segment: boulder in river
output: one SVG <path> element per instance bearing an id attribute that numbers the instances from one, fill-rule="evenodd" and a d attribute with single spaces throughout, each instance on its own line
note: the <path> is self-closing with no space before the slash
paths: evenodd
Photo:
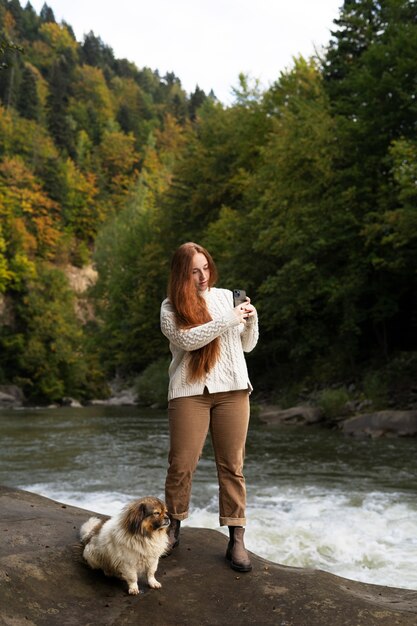
<path id="1" fill-rule="evenodd" d="M 417 410 L 386 410 L 382 411 L 357 415 L 341 423 L 341 427 L 344 434 L 355 436 L 369 436 L 373 437 L 386 436 L 417 436 Z"/>
<path id="2" fill-rule="evenodd" d="M 0 408 L 9 408 L 20 407 L 24 404 L 25 398 L 23 392 L 19 387 L 15 385 L 10 384 L 8 385 L 0 385 Z"/>
<path id="3" fill-rule="evenodd" d="M 283 410 L 276 406 L 272 405 L 265 405 L 261 407 L 258 417 L 260 421 L 271 425 L 286 424 L 298 424 L 302 425 L 309 424 L 315 424 L 323 420 L 323 414 L 320 408 L 309 406 L 299 406 L 293 407 Z"/>

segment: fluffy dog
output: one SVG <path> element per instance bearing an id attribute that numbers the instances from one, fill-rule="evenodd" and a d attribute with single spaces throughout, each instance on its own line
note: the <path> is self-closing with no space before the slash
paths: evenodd
<path id="1" fill-rule="evenodd" d="M 138 576 L 145 576 L 150 587 L 156 589 L 162 587 L 155 577 L 159 559 L 166 550 L 168 543 L 168 537 L 167 532 L 170 522 L 164 502 L 155 497 L 145 497 L 125 506 L 119 514 L 105 521 L 95 517 L 90 517 L 82 526 L 80 530 L 80 538 L 84 546 L 83 556 L 92 569 L 102 569 L 107 576 L 115 576 L 127 581 L 129 594 L 135 595 L 139 593 L 138 582 Z"/>

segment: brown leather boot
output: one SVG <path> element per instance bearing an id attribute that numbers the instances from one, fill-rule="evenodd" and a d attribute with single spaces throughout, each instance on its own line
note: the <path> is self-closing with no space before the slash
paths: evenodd
<path id="1" fill-rule="evenodd" d="M 249 556 L 244 544 L 244 538 L 245 528 L 237 526 L 229 526 L 229 535 L 230 537 L 226 553 L 226 558 L 230 563 L 231 568 L 240 572 L 247 572 L 251 571 L 252 567 Z"/>
<path id="2" fill-rule="evenodd" d="M 165 553 L 161 556 L 166 557 L 170 555 L 175 547 L 179 545 L 179 540 L 181 521 L 176 519 L 170 518 L 170 526 L 168 532 L 168 546 Z"/>

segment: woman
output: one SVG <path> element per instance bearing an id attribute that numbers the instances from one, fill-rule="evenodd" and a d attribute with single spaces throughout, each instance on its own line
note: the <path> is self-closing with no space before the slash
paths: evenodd
<path id="1" fill-rule="evenodd" d="M 210 430 L 218 473 L 219 491 L 220 525 L 228 525 L 230 537 L 226 555 L 233 569 L 243 572 L 250 571 L 252 567 L 244 543 L 246 493 L 244 477 L 242 473 L 249 416 L 249 394 L 252 390 L 243 353 L 254 349 L 258 339 L 257 312 L 248 299 L 234 308 L 232 291 L 214 288 L 218 274 L 212 258 L 206 249 L 190 241 L 177 248 L 172 260 L 167 299 L 163 301 L 161 308 L 161 329 L 170 342 L 172 359 L 169 370 L 168 410 L 170 434 L 169 466 L 166 479 L 165 496 L 171 520 L 168 555 L 178 545 L 181 521 L 187 518 L 193 475 L 202 451 L 208 430 Z"/>

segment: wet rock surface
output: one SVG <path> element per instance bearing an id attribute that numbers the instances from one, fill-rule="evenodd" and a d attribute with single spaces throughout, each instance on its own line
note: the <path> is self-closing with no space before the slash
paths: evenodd
<path id="1" fill-rule="evenodd" d="M 297 406 L 282 410 L 275 406 L 271 405 L 262 405 L 257 418 L 262 422 L 270 425 L 289 424 L 298 424 L 303 425 L 320 423 L 323 419 L 323 414 L 319 407 L 305 406 Z"/>
<path id="2" fill-rule="evenodd" d="M 89 569 L 83 561 L 77 532 L 91 512 L 56 502 L 28 492 L 0 486 L 0 624 L 18 626 L 23 625 L 126 626 L 144 624 L 156 626 L 181 625 L 272 624 L 282 626 L 374 626 L 409 626 L 417 624 L 417 592 L 355 582 L 320 571 L 283 567 L 251 554 L 253 572 L 241 575 L 230 569 L 224 558 L 227 539 L 218 531 L 186 527 L 182 532 L 180 545 L 171 556 L 160 561 L 157 577 L 162 584 L 162 590 L 152 590 L 141 584 L 142 593 L 138 596 L 129 596 L 124 582 Z"/>
<path id="3" fill-rule="evenodd" d="M 355 436 L 369 436 L 373 437 L 384 436 L 417 436 L 417 410 L 385 410 L 383 411 L 363 414 L 355 416 L 343 422 L 341 426 L 344 434 Z"/>
<path id="4" fill-rule="evenodd" d="M 21 389 L 15 385 L 9 384 L 11 385 L 0 385 L 0 408 L 18 408 L 22 406 L 25 399 L 23 393 Z"/>

